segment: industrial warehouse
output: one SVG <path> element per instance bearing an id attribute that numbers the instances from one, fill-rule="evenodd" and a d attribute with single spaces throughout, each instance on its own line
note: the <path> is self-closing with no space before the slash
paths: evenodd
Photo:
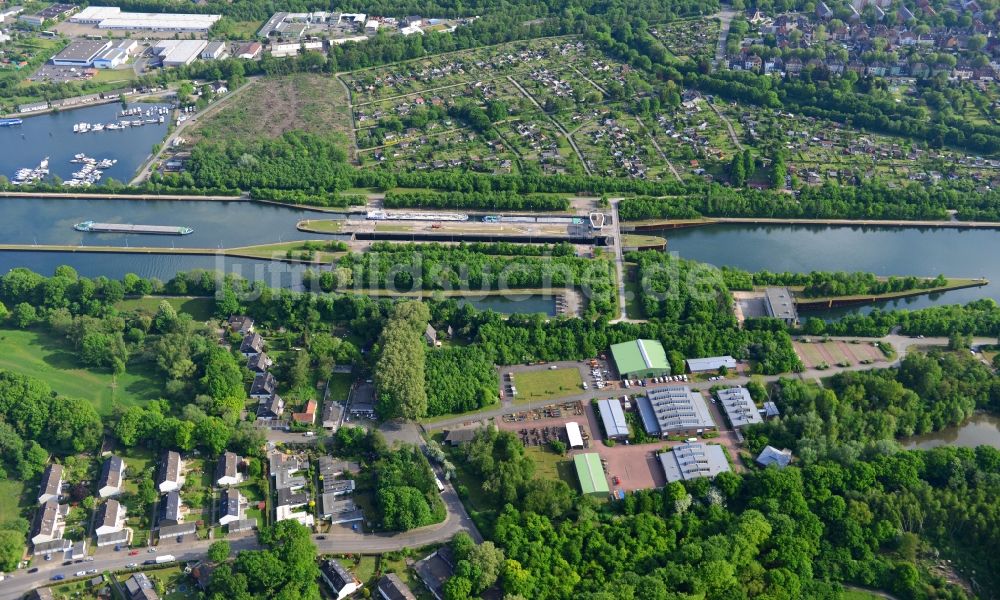
<path id="1" fill-rule="evenodd" d="M 719 390 L 716 395 L 732 427 L 737 429 L 749 425 L 764 422 L 748 391 L 745 387 L 734 387 L 726 389 Z"/>
<path id="2" fill-rule="evenodd" d="M 100 29 L 119 30 L 133 30 L 206 33 L 220 19 L 222 15 L 202 14 L 146 13 L 122 12 L 120 8 L 110 7 L 91 6 L 84 9 L 68 20 L 73 23 L 95 25 Z"/>
<path id="3" fill-rule="evenodd" d="M 663 437 L 670 435 L 693 435 L 716 429 L 716 424 L 712 418 L 707 405 L 701 393 L 686 386 L 669 386 L 647 390 L 646 396 L 638 398 L 638 406 L 643 425 L 648 434 Z"/>
<path id="4" fill-rule="evenodd" d="M 687 443 L 675 447 L 669 452 L 658 455 L 668 482 L 685 481 L 702 477 L 714 477 L 720 473 L 731 471 L 722 446 L 700 443 Z"/>
<path id="5" fill-rule="evenodd" d="M 619 375 L 623 378 L 644 378 L 670 375 L 671 371 L 663 346 L 656 340 L 641 339 L 633 341 L 611 345 L 611 352 Z"/>

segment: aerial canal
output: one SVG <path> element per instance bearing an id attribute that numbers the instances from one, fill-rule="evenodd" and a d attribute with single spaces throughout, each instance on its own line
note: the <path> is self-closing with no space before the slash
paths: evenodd
<path id="1" fill-rule="evenodd" d="M 668 238 L 667 251 L 678 253 L 681 257 L 721 266 L 726 265 L 751 271 L 766 270 L 775 272 L 844 271 L 864 271 L 882 275 L 946 276 L 976 278 L 985 276 L 991 283 L 987 286 L 970 288 L 877 303 L 873 305 L 812 311 L 807 314 L 833 318 L 851 312 L 871 310 L 874 306 L 885 309 L 904 308 L 920 308 L 932 305 L 962 303 L 985 297 L 1000 299 L 1000 234 L 991 230 L 965 230 L 941 228 L 881 228 L 844 226 L 754 225 L 723 224 L 650 233 Z"/>

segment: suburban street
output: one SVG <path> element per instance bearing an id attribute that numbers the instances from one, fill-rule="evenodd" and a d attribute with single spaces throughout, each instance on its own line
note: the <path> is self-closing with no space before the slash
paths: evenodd
<path id="1" fill-rule="evenodd" d="M 94 561 L 62 566 L 62 561 L 54 555 L 52 561 L 45 561 L 39 556 L 32 562 L 38 569 L 37 573 L 16 572 L 0 584 L 0 600 L 14 600 L 20 598 L 27 592 L 50 583 L 53 576 L 63 574 L 69 581 L 77 571 L 94 569 L 98 572 L 125 570 L 127 564 L 136 563 L 141 564 L 160 555 L 173 555 L 179 562 L 194 561 L 204 558 L 211 540 L 198 540 L 179 544 L 171 543 L 161 544 L 154 555 L 141 548 L 139 555 L 131 556 L 125 551 L 107 553 L 103 551 L 96 555 Z M 255 536 L 230 539 L 233 552 L 260 549 Z"/>

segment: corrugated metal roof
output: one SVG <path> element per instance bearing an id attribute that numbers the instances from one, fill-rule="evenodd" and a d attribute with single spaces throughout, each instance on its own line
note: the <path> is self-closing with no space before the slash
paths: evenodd
<path id="1" fill-rule="evenodd" d="M 586 453 L 574 455 L 574 462 L 583 494 L 609 493 L 610 489 L 600 461 L 600 456 L 596 453 Z"/>
<path id="2" fill-rule="evenodd" d="M 607 436 L 611 438 L 622 437 L 628 437 L 629 433 L 628 426 L 621 405 L 617 399 L 598 400 L 598 407 L 604 426 Z"/>
<path id="3" fill-rule="evenodd" d="M 669 373 L 670 368 L 663 346 L 656 340 L 641 339 L 612 345 L 611 352 L 620 375 L 651 369 L 664 370 Z"/>

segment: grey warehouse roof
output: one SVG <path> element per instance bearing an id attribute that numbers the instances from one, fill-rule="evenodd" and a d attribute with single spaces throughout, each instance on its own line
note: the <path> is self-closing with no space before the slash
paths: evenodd
<path id="1" fill-rule="evenodd" d="M 627 437 L 629 434 L 627 423 L 619 401 L 616 399 L 607 399 L 598 401 L 598 407 L 608 438 Z"/>
<path id="2" fill-rule="evenodd" d="M 737 428 L 756 423 L 761 423 L 762 419 L 747 389 L 743 387 L 735 387 L 717 391 L 717 395 L 728 418 L 733 427 Z"/>
<path id="3" fill-rule="evenodd" d="M 647 390 L 647 396 L 639 400 L 640 412 L 648 433 L 656 435 L 664 435 L 671 432 L 702 428 L 714 428 L 716 425 L 700 392 L 692 390 L 686 386 L 668 386 Z"/>
<path id="4" fill-rule="evenodd" d="M 703 477 L 713 477 L 722 472 L 726 472 L 730 470 L 722 447 L 717 445 L 709 445 L 701 443 L 688 443 L 674 447 L 673 451 L 660 454 L 659 457 L 668 482 L 687 480 Z"/>

